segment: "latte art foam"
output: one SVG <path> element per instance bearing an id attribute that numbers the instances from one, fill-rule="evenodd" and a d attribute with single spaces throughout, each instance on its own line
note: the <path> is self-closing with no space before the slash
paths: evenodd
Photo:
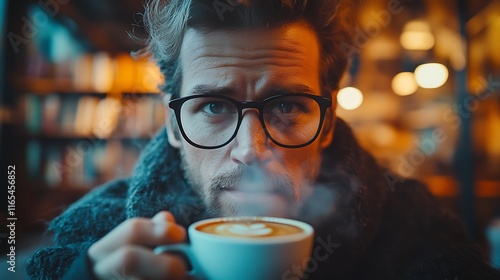
<path id="1" fill-rule="evenodd" d="M 226 232 L 236 235 L 247 236 L 263 236 L 271 234 L 274 230 L 272 228 L 268 227 L 264 224 L 260 223 L 250 224 L 252 225 L 234 223 L 236 224 L 231 224 L 227 225 L 227 224 L 218 225 L 214 230 L 219 234 L 223 234 Z"/>
<path id="2" fill-rule="evenodd" d="M 290 235 L 304 232 L 301 228 L 292 225 L 274 222 L 262 221 L 244 221 L 229 221 L 210 223 L 199 226 L 196 230 L 216 235 L 247 238 L 261 238 Z"/>

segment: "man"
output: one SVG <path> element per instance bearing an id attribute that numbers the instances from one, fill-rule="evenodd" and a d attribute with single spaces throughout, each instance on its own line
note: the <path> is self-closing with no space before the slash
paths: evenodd
<path id="1" fill-rule="evenodd" d="M 233 1 L 173 0 L 154 1 L 147 8 L 144 19 L 149 32 L 148 49 L 159 64 L 167 82 L 163 89 L 166 94 L 167 113 L 166 128 L 157 135 L 143 153 L 131 178 L 110 183 L 93 191 L 52 222 L 50 228 L 55 234 L 55 245 L 38 251 L 29 262 L 29 274 L 35 279 L 81 279 L 94 277 L 99 279 L 183 279 L 186 274 L 186 264 L 181 257 L 167 254 L 156 255 L 151 251 L 155 246 L 183 242 L 186 238 L 185 228 L 194 222 L 207 217 L 242 215 L 264 215 L 288 217 L 308 221 L 316 230 L 315 247 L 322 250 L 321 260 L 314 260 L 317 266 L 295 267 L 283 272 L 283 279 L 297 279 L 298 271 L 305 271 L 304 279 L 498 279 L 498 273 L 489 267 L 466 237 L 458 220 L 442 209 L 424 187 L 416 181 L 399 179 L 396 185 L 389 185 L 385 179 L 389 173 L 378 167 L 372 157 L 358 146 L 348 126 L 334 115 L 336 91 L 348 60 L 341 46 L 350 42 L 344 6 L 333 0 L 298 1 L 286 0 Z"/>

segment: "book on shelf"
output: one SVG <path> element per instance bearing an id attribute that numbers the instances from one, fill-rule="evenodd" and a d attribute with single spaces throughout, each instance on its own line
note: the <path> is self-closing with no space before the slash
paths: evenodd
<path id="1" fill-rule="evenodd" d="M 68 170 L 66 166 L 62 164 L 63 160 L 63 156 L 64 154 L 62 150 L 57 147 L 53 146 L 48 146 L 45 150 L 44 148 L 45 153 L 43 158 L 45 162 L 40 164 L 43 169 L 44 178 L 44 182 L 47 186 L 54 187 L 58 186 L 67 181 L 67 172 Z"/>
<path id="2" fill-rule="evenodd" d="M 22 96 L 21 103 L 22 109 L 24 112 L 24 124 L 27 132 L 31 134 L 36 134 L 42 132 L 42 104 L 41 97 L 35 94 L 30 94 Z"/>
<path id="3" fill-rule="evenodd" d="M 121 102 L 118 98 L 112 97 L 107 97 L 100 100 L 97 106 L 94 121 L 92 124 L 92 135 L 93 135 L 99 138 L 105 139 L 110 137 L 117 133 L 116 129 L 119 123 L 120 118 L 120 114 L 122 110 L 122 106 Z"/>
<path id="4" fill-rule="evenodd" d="M 59 130 L 59 113 L 61 110 L 61 101 L 59 96 L 55 94 L 51 94 L 43 98 L 42 119 L 42 128 L 43 132 L 48 134 L 55 133 Z"/>
<path id="5" fill-rule="evenodd" d="M 90 185 L 95 184 L 95 181 L 100 179 L 98 176 L 98 171 L 97 173 L 96 167 L 93 161 L 94 161 L 94 154 L 96 153 L 86 153 L 83 155 L 82 174 L 82 184 L 85 185 Z"/>
<path id="6" fill-rule="evenodd" d="M 151 137 L 164 123 L 164 109 L 160 98 L 154 97 L 149 98 L 141 98 L 138 100 L 123 99 L 123 110 L 121 118 L 122 120 L 120 129 L 122 134 L 138 137 Z"/>
<path id="7" fill-rule="evenodd" d="M 61 109 L 59 113 L 59 134 L 64 135 L 72 135 L 74 132 L 74 126 L 78 104 L 79 96 L 64 96 L 62 103 Z"/>
<path id="8" fill-rule="evenodd" d="M 41 180 L 42 178 L 41 169 L 40 165 L 42 161 L 42 147 L 40 142 L 36 140 L 31 140 L 26 143 L 26 172 L 28 177 L 36 181 Z"/>
<path id="9" fill-rule="evenodd" d="M 93 130 L 93 126 L 96 121 L 98 121 L 96 117 L 96 110 L 100 100 L 99 98 L 92 96 L 84 96 L 79 99 L 77 103 L 76 116 L 75 114 L 73 127 L 75 135 L 91 135 Z"/>

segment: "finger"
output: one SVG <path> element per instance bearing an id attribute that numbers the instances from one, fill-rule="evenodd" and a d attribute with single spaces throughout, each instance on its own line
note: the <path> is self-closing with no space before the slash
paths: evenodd
<path id="1" fill-rule="evenodd" d="M 150 249 L 138 246 L 127 246 L 121 248 L 105 258 L 94 267 L 94 272 L 96 276 L 101 279 L 127 279 L 132 277 L 136 277 L 142 279 L 185 279 L 186 275 L 186 266 L 183 260 L 177 257 L 166 254 L 155 255 Z"/>
<path id="2" fill-rule="evenodd" d="M 163 236 L 165 241 L 163 244 L 178 243 L 184 241 L 186 237 L 186 232 L 185 228 L 179 225 L 169 222 L 166 223 L 163 222 L 159 223 L 155 223 L 154 226 L 154 235 L 157 236 Z M 154 245 L 159 245 L 155 243 Z"/>
<path id="3" fill-rule="evenodd" d="M 175 223 L 175 220 L 174 215 L 167 211 L 160 211 L 162 212 L 158 212 L 152 219 L 153 222 L 155 223 L 166 222 L 170 222 Z"/>
<path id="4" fill-rule="evenodd" d="M 95 263 L 102 259 L 102 258 L 125 245 L 159 246 L 158 245 L 182 242 L 185 238 L 186 234 L 186 230 L 181 226 L 171 222 L 165 223 L 153 223 L 152 219 L 140 218 L 134 218 L 125 221 L 101 239 L 92 245 L 89 249 L 88 254 L 92 261 Z"/>
<path id="5" fill-rule="evenodd" d="M 159 236 L 164 235 L 168 235 L 170 234 L 168 225 L 172 223 L 175 223 L 175 218 L 172 213 L 171 213 L 167 211 L 161 211 L 156 214 L 152 219 L 152 220 L 155 225 L 154 230 L 156 231 L 155 234 Z M 185 240 L 186 234 L 186 230 L 181 225 L 179 228 L 180 230 L 177 235 L 173 236 L 174 237 L 171 236 L 172 241 L 171 243 L 181 242 Z"/>

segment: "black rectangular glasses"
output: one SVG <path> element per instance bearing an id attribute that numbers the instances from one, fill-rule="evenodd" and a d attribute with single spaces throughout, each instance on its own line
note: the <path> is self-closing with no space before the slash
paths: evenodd
<path id="1" fill-rule="evenodd" d="M 226 96 L 217 94 L 206 94 L 202 95 L 193 95 L 169 101 L 169 107 L 174 111 L 181 134 L 187 142 L 196 147 L 204 149 L 215 149 L 225 146 L 234 139 L 242 122 L 243 110 L 250 108 L 257 109 L 260 122 L 268 138 L 277 145 L 286 148 L 298 148 L 306 146 L 313 142 L 319 135 L 324 119 L 326 111 L 333 104 L 330 98 L 308 94 L 289 94 L 275 95 L 258 102 L 250 101 L 238 101 Z"/>

